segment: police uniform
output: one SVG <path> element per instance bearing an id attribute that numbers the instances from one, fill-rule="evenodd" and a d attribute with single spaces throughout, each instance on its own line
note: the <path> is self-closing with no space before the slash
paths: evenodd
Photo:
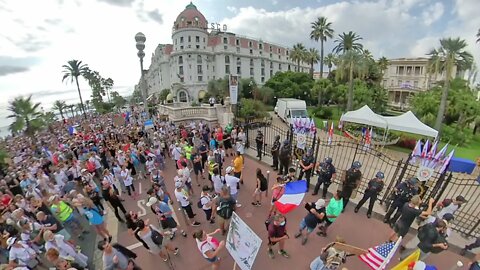
<path id="1" fill-rule="evenodd" d="M 345 180 L 343 184 L 342 192 L 343 204 L 343 208 L 342 212 L 344 211 L 355 188 L 357 188 L 357 182 L 361 179 L 362 175 L 361 171 L 357 169 L 351 168 L 346 171 L 345 178 Z"/>
<path id="2" fill-rule="evenodd" d="M 262 157 L 263 143 L 263 135 L 259 130 L 255 139 L 257 151 L 257 157 L 258 157 L 260 161 Z"/>
<path id="3" fill-rule="evenodd" d="M 394 224 L 401 215 L 401 210 L 404 204 L 410 201 L 410 200 L 414 195 L 418 194 L 418 189 L 415 187 L 416 181 L 412 184 L 407 184 L 407 182 L 403 182 L 398 185 L 395 189 L 394 193 L 394 197 L 389 209 L 386 214 L 384 219 L 384 223 L 390 223 Z M 395 211 L 395 215 L 392 219 L 391 216 Z M 407 181 L 412 181 L 411 179 Z"/>
<path id="4" fill-rule="evenodd" d="M 276 137 L 274 142 L 272 146 L 271 152 L 273 161 L 273 165 L 271 167 L 275 168 L 272 170 L 278 170 L 279 160 L 279 152 L 281 144 L 280 145 L 279 137 Z"/>
<path id="5" fill-rule="evenodd" d="M 325 198 L 328 191 L 328 189 L 331 183 L 331 179 L 334 173 L 335 175 L 336 171 L 336 170 L 333 164 L 323 162 L 319 164 L 319 168 L 317 171 L 318 178 L 312 195 L 317 195 L 320 187 L 323 184 L 322 198 Z"/>
<path id="6" fill-rule="evenodd" d="M 373 209 L 374 203 L 376 202 L 378 194 L 383 190 L 384 186 L 384 182 L 383 180 L 376 177 L 368 182 L 368 186 L 366 190 L 365 191 L 363 198 L 360 200 L 355 209 L 355 212 L 359 212 L 358 211 L 367 200 L 370 199 L 368 208 L 367 212 L 367 216 L 370 217 Z"/>
<path id="7" fill-rule="evenodd" d="M 284 143 L 280 149 L 279 159 L 280 163 L 280 165 L 279 174 L 284 175 L 288 173 L 288 170 L 290 162 L 290 146 L 289 142 L 284 142 Z"/>
<path id="8" fill-rule="evenodd" d="M 303 177 L 305 173 L 305 178 L 307 182 L 307 192 L 308 192 L 310 185 L 310 180 L 313 169 L 313 165 L 312 167 L 306 170 L 305 171 L 302 166 L 302 169 L 301 170 L 298 178 L 299 180 L 303 178 Z M 307 153 L 302 156 L 301 163 L 304 166 L 307 167 L 313 164 L 314 163 L 314 159 L 313 154 L 311 151 L 307 151 Z"/>

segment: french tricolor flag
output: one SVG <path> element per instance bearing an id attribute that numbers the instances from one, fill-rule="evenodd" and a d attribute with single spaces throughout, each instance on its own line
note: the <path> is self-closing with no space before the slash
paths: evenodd
<path id="1" fill-rule="evenodd" d="M 68 129 L 70 135 L 78 134 L 77 133 L 77 131 L 75 127 L 73 126 L 69 126 Z"/>
<path id="2" fill-rule="evenodd" d="M 307 190 L 307 184 L 306 180 L 301 180 L 293 182 L 289 182 L 285 184 L 285 189 L 284 193 L 275 203 L 276 208 L 280 213 L 285 214 L 291 211 L 301 204 Z"/>

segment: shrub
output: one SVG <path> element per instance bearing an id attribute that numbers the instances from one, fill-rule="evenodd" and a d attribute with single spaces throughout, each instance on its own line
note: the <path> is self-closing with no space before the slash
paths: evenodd
<path id="1" fill-rule="evenodd" d="M 245 118 L 262 118 L 268 116 L 268 114 L 266 111 L 265 106 L 261 101 L 249 99 L 241 99 L 240 117 Z"/>
<path id="2" fill-rule="evenodd" d="M 332 109 L 327 107 L 318 107 L 313 111 L 313 115 L 321 119 L 332 119 L 333 113 Z"/>
<path id="3" fill-rule="evenodd" d="M 458 124 L 452 124 L 448 126 L 447 125 L 443 125 L 442 129 L 441 140 L 452 145 L 464 146 L 469 144 L 473 138 L 473 135 L 467 130 L 463 130 L 456 125 Z"/>

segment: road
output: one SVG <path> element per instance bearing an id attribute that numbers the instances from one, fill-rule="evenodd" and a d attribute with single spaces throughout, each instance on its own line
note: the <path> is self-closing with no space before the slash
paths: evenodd
<path id="1" fill-rule="evenodd" d="M 366 249 L 385 242 L 389 235 L 391 229 L 377 218 L 367 219 L 363 208 L 358 214 L 353 213 L 353 206 L 349 205 L 345 213 L 340 216 L 334 224 L 330 227 L 328 237 L 322 237 L 312 234 L 306 245 L 302 246 L 299 239 L 289 239 L 286 244 L 286 250 L 290 253 L 291 257 L 287 259 L 277 255 L 273 261 L 267 255 L 265 220 L 267 216 L 269 205 L 267 201 L 260 207 L 255 207 L 250 204 L 255 182 L 254 172 L 257 167 L 261 168 L 264 172 L 271 168 L 267 165 L 246 157 L 245 184 L 241 187 L 239 200 L 243 205 L 236 211 L 240 216 L 263 240 L 262 247 L 256 259 L 253 269 L 307 269 L 311 261 L 320 254 L 321 248 L 335 239 L 337 235 L 341 236 L 350 244 Z M 170 264 L 163 262 L 158 255 L 151 254 L 138 244 L 135 238 L 128 234 L 125 224 L 118 224 L 113 216 L 109 212 L 109 228 L 116 236 L 116 241 L 132 249 L 138 255 L 137 262 L 144 270 L 169 269 L 209 269 L 209 263 L 201 256 L 191 235 L 195 230 L 202 228 L 208 232 L 216 230 L 217 226 L 206 222 L 204 213 L 196 207 L 199 192 L 199 188 L 195 186 L 194 209 L 198 219 L 202 223 L 201 227 L 194 227 L 186 226 L 179 210 L 179 205 L 175 201 L 174 208 L 176 213 L 180 220 L 180 224 L 188 233 L 187 239 L 179 235 L 172 241 L 174 245 L 180 247 L 180 253 L 176 256 L 171 255 L 172 259 Z M 425 261 L 441 266 L 441 269 L 450 269 L 459 259 L 466 263 L 466 259 L 449 250 L 437 255 L 432 255 Z M 156 220 L 154 216 L 149 209 L 143 205 L 141 200 L 146 201 L 147 181 L 141 183 L 142 194 L 139 201 L 135 201 L 126 196 L 125 205 L 128 210 L 138 211 L 145 214 L 144 219 Z M 287 214 L 287 223 L 288 233 L 293 236 L 297 230 L 300 221 L 307 212 L 300 207 Z M 173 162 L 169 160 L 165 171 L 169 192 L 173 194 L 173 178 L 175 174 L 175 167 Z M 356 257 L 350 257 L 345 265 L 349 270 L 360 270 L 369 268 Z M 220 269 L 233 269 L 234 261 L 225 249 L 220 255 L 222 262 Z M 314 201 L 319 198 L 307 194 L 304 201 Z M 272 184 L 276 174 L 270 174 L 270 187 Z M 392 263 L 399 261 L 397 255 Z M 232 158 L 228 158 L 226 163 L 230 163 Z M 202 182 L 207 184 L 208 179 Z M 136 182 L 138 188 L 140 183 Z"/>

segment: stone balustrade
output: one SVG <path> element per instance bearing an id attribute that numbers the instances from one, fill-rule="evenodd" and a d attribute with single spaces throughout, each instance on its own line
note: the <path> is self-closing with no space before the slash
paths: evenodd
<path id="1" fill-rule="evenodd" d="M 226 124 L 225 121 L 230 121 L 234 114 L 231 114 L 229 106 L 223 106 L 219 104 L 215 104 L 215 106 L 204 105 L 200 106 L 190 106 L 185 103 L 172 103 L 174 104 L 162 105 L 158 105 L 158 113 L 161 115 L 167 115 L 169 120 L 175 123 L 180 123 L 189 122 L 193 120 L 203 120 L 212 123 Z M 225 117 L 225 115 L 231 115 L 231 117 Z"/>

